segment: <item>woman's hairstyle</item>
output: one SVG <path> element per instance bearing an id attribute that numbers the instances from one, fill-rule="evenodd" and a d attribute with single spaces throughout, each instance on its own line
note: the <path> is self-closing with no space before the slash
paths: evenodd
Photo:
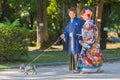
<path id="1" fill-rule="evenodd" d="M 83 13 L 85 13 L 85 15 L 89 18 L 93 17 L 92 16 L 92 9 L 91 9 L 87 7 L 83 9 Z"/>

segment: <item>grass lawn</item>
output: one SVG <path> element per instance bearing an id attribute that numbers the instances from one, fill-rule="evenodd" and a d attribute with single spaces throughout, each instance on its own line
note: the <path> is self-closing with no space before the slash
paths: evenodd
<path id="1" fill-rule="evenodd" d="M 34 64 L 39 63 L 39 64 L 44 63 L 60 62 L 68 62 L 69 60 L 69 58 L 67 52 L 59 51 L 48 51 L 44 52 L 38 51 L 30 51 L 27 56 L 23 56 L 21 61 L 17 61 L 5 63 L 1 63 L 0 66 L 16 65 L 20 65 L 22 63 L 29 64 L 27 63 L 33 62 Z M 34 61 L 33 61 L 35 58 L 38 58 Z M 39 58 L 36 57 L 38 57 L 39 55 Z"/>
<path id="2" fill-rule="evenodd" d="M 119 57 L 120 59 L 120 49 L 105 49 L 107 50 L 103 50 L 102 52 L 105 58 L 112 58 Z"/>
<path id="3" fill-rule="evenodd" d="M 38 51 L 29 51 L 28 55 L 27 56 L 23 56 L 21 61 L 17 61 L 5 63 L 1 63 L 0 66 L 5 66 L 16 65 L 20 65 L 22 63 L 26 63 L 27 64 L 31 62 L 32 60 L 34 64 L 39 63 L 39 64 L 43 63 L 47 63 L 60 62 L 69 62 L 69 58 L 67 52 L 61 51 L 48 51 L 44 52 Z M 120 48 L 115 48 L 117 49 L 110 49 L 102 50 L 102 52 L 105 58 L 109 58 L 120 57 Z M 34 62 L 33 60 L 37 57 L 40 56 L 41 57 L 37 58 Z"/>

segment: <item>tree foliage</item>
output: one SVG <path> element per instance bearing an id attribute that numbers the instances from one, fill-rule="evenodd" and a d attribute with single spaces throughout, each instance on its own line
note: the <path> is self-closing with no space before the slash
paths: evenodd
<path id="1" fill-rule="evenodd" d="M 10 24 L 10 26 L 12 25 L 11 23 L 16 20 L 15 24 L 18 22 L 16 21 L 20 21 L 20 24 L 16 25 L 17 26 L 25 27 L 30 29 L 33 30 L 34 28 L 34 35 L 31 35 L 31 37 L 36 36 L 36 31 L 35 31 L 37 24 L 36 25 L 37 21 L 38 15 L 37 17 L 38 5 L 38 0 L 0 0 L 2 3 L 0 1 L 0 5 L 2 5 L 4 7 L 2 11 L 3 11 L 2 15 L 0 17 L 0 21 L 3 22 L 7 20 L 5 18 L 9 19 L 8 20 L 6 24 L 5 22 L 6 25 Z M 68 8 L 73 7 L 77 8 L 77 4 L 81 3 L 84 5 L 81 7 L 89 6 L 95 10 L 96 10 L 95 7 L 96 9 L 99 0 L 46 0 L 47 5 L 46 7 L 47 13 L 48 29 L 49 33 L 48 31 L 49 38 L 50 37 L 54 35 L 54 39 L 50 39 L 53 41 L 62 33 L 62 31 L 66 24 L 69 19 L 67 12 Z M 118 0 L 103 0 L 104 4 L 110 4 L 112 6 L 110 12 L 111 10 L 111 13 L 109 17 L 109 22 L 108 20 L 110 30 L 119 30 L 120 21 L 120 17 L 119 15 L 120 13 L 118 9 L 120 5 L 120 1 Z M 105 12 L 101 13 L 104 14 L 104 13 Z M 1 18 L 3 18 L 4 16 L 4 19 Z M 49 43 L 51 42 L 50 40 Z M 35 39 L 34 41 L 36 41 Z M 13 25 L 14 27 L 14 24 Z"/>
<path id="2" fill-rule="evenodd" d="M 109 17 L 109 30 L 112 31 L 118 32 L 120 29 L 120 11 L 118 10 L 120 5 L 120 1 L 119 3 L 114 2 L 116 3 L 112 3 L 111 6 L 111 13 Z"/>
<path id="3" fill-rule="evenodd" d="M 61 14 L 61 8 L 60 10 L 59 5 L 57 1 L 58 0 L 52 0 L 48 2 L 50 3 L 49 4 L 47 8 L 48 21 L 49 23 L 48 22 L 48 27 L 50 32 L 56 32 L 54 35 L 57 33 L 62 33 L 60 31 L 62 26 L 61 23 L 62 18 L 60 17 L 62 17 Z"/>

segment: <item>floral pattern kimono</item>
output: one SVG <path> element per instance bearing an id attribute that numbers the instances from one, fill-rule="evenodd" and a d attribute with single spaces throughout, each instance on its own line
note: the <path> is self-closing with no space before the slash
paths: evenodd
<path id="1" fill-rule="evenodd" d="M 94 25 L 92 20 L 87 20 L 83 26 L 82 35 L 82 39 L 83 37 L 82 44 L 81 42 L 82 48 L 81 53 L 78 60 L 78 69 L 79 67 L 82 71 L 82 69 L 87 69 L 85 70 L 92 72 L 90 71 L 95 71 L 92 69 L 96 69 L 96 70 L 100 68 L 102 65 L 104 59 L 101 52 L 97 42 L 96 40 L 98 35 L 98 30 L 96 26 Z"/>

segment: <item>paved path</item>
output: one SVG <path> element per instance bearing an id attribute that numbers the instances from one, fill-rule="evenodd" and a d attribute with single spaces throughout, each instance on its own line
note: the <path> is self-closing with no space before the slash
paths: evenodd
<path id="1" fill-rule="evenodd" d="M 68 65 L 64 65 L 48 66 L 41 66 L 37 68 L 38 74 L 36 75 L 32 75 L 31 73 L 28 75 L 24 75 L 23 72 L 18 69 L 2 70 L 0 70 L 0 80 L 6 79 L 13 80 L 32 80 L 30 79 L 35 80 L 120 80 L 120 62 L 116 62 L 110 63 L 106 62 L 108 63 L 104 63 L 103 67 L 105 71 L 104 73 L 100 73 L 84 74 L 79 74 L 81 73 L 74 74 L 68 70 Z"/>

